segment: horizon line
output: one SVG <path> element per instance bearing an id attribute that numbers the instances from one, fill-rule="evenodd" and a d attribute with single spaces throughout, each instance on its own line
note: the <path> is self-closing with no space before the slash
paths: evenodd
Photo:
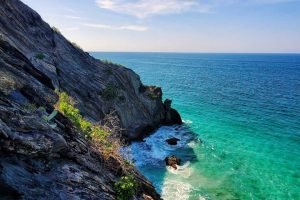
<path id="1" fill-rule="evenodd" d="M 199 52 L 194 51 L 188 52 L 190 51 L 111 51 L 94 50 L 90 51 L 87 51 L 85 52 L 94 53 L 100 52 L 105 53 L 171 53 L 188 54 L 300 54 L 300 50 L 299 52 L 203 52 L 199 51 Z"/>

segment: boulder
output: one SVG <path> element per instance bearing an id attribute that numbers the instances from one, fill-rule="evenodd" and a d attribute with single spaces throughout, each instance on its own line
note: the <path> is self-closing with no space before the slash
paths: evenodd
<path id="1" fill-rule="evenodd" d="M 170 145 L 177 145 L 177 142 L 181 140 L 179 139 L 174 137 L 166 140 L 165 141 Z"/>
<path id="2" fill-rule="evenodd" d="M 177 169 L 177 165 L 180 165 L 181 161 L 182 160 L 174 155 L 170 156 L 169 156 L 165 158 L 165 161 L 167 166 L 171 166 L 175 169 Z"/>

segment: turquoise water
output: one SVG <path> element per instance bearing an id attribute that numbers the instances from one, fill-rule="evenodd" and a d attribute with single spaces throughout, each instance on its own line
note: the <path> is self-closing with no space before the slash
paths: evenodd
<path id="1" fill-rule="evenodd" d="M 91 53 L 98 58 L 108 59 L 126 66 L 138 73 L 145 84 L 154 84 L 163 87 L 164 97 L 173 98 L 173 105 L 181 114 L 186 124 L 181 127 L 163 127 L 142 143 L 134 143 L 130 148 L 135 164 L 153 183 L 164 199 L 273 199 L 300 199 L 300 55 L 274 54 L 184 54 L 150 53 Z M 169 154 L 179 155 L 184 161 L 184 165 L 181 170 L 175 171 L 165 167 L 163 160 Z M 163 141 L 171 136 L 175 136 L 181 139 L 178 146 L 174 147 L 169 146 Z"/>

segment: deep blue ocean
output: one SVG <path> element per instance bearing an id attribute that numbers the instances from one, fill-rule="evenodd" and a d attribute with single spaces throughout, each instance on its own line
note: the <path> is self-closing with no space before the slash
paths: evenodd
<path id="1" fill-rule="evenodd" d="M 162 127 L 143 142 L 133 143 L 128 150 L 135 164 L 142 173 L 151 180 L 164 199 L 168 200 L 179 199 L 201 200 L 208 199 L 266 199 L 275 200 L 300 199 L 300 54 L 201 54 L 157 53 L 108 53 L 99 52 L 90 54 L 97 58 L 110 60 L 123 65 L 134 70 L 145 84 L 156 85 L 162 87 L 165 98 L 173 99 L 173 105 L 181 114 L 185 123 L 182 127 Z M 169 154 L 175 154 L 183 159 L 183 166 L 178 170 L 166 168 L 163 159 Z M 169 146 L 164 140 L 173 136 L 182 139 L 177 146 Z"/>

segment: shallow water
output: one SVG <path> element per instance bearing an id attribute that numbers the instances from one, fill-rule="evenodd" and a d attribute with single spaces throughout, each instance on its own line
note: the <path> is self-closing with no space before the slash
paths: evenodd
<path id="1" fill-rule="evenodd" d="M 173 98 L 173 105 L 181 114 L 186 123 L 181 128 L 171 127 L 163 127 L 150 137 L 143 143 L 134 143 L 131 147 L 131 153 L 136 165 L 154 184 L 164 199 L 188 199 L 192 200 L 219 199 L 300 199 L 300 55 L 276 54 L 178 54 L 156 53 L 92 53 L 95 57 L 111 60 L 131 68 L 139 74 L 144 83 L 158 85 L 163 88 L 164 97 Z M 182 158 L 185 162 L 190 161 L 189 165 L 179 172 L 166 168 L 163 159 L 170 154 L 174 154 Z M 163 141 L 173 136 L 182 139 L 176 147 L 169 146 Z"/>

